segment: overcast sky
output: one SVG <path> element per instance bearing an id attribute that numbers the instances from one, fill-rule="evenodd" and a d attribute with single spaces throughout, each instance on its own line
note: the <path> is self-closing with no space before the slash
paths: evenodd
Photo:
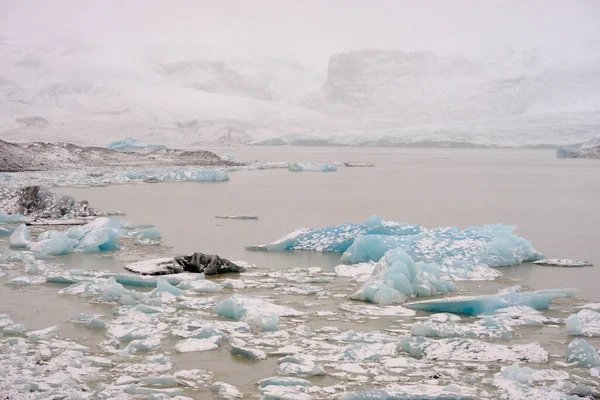
<path id="1" fill-rule="evenodd" d="M 600 0 L 501 0 L 422 0 L 418 1 L 366 0 L 225 0 L 167 1 L 145 0 L 135 1 L 91 0 L 53 1 L 0 0 L 0 35 L 34 41 L 68 37 L 95 44 L 128 43 L 153 43 L 177 45 L 197 44 L 237 51 L 241 49 L 275 55 L 288 55 L 308 63 L 322 64 L 331 53 L 362 48 L 393 48 L 407 50 L 428 50 L 475 53 L 489 47 L 502 45 L 552 48 L 556 52 L 600 38 Z"/>

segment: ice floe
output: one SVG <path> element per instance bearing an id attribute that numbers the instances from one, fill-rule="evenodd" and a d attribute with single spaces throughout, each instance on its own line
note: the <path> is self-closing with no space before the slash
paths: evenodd
<path id="1" fill-rule="evenodd" d="M 305 171 L 328 172 L 333 172 L 338 170 L 335 164 L 327 163 L 322 164 L 306 162 L 301 163 L 288 163 L 287 167 L 289 171 L 298 172 Z"/>
<path id="2" fill-rule="evenodd" d="M 542 363 L 548 361 L 548 352 L 536 343 L 508 345 L 489 343 L 477 339 L 455 338 L 434 340 L 429 338 L 421 337 L 409 337 L 401 340 L 400 344 L 401 348 L 413 357 L 422 357 L 433 360 L 471 361 L 488 362 L 514 362 L 518 361 L 536 363 Z"/>
<path id="3" fill-rule="evenodd" d="M 600 336 L 600 312 L 587 309 L 584 309 L 575 314 L 570 315 L 565 321 L 569 335 L 577 336 L 598 337 Z"/>
<path id="4" fill-rule="evenodd" d="M 579 267 L 592 266 L 592 264 L 586 261 L 579 260 L 575 259 L 542 259 L 533 262 L 533 264 L 540 265 L 548 266 L 567 267 Z"/>

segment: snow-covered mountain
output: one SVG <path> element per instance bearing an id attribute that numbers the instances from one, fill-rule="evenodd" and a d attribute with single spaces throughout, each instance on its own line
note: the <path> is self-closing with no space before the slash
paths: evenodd
<path id="1" fill-rule="evenodd" d="M 600 124 L 600 52 L 597 44 L 590 43 L 567 54 L 551 54 L 539 49 L 516 50 L 511 48 L 493 49 L 483 55 L 472 56 L 389 50 L 361 50 L 332 55 L 326 68 L 316 71 L 298 62 L 279 57 L 245 53 L 234 54 L 198 46 L 134 46 L 123 44 L 93 46 L 70 42 L 53 42 L 38 46 L 5 39 L 0 40 L 0 137 L 6 140 L 60 140 L 86 144 L 103 144 L 129 135 L 172 146 L 195 144 L 248 144 L 266 141 L 279 144 L 305 138 L 352 144 L 422 141 L 454 141 L 508 145 L 581 142 L 597 135 Z"/>

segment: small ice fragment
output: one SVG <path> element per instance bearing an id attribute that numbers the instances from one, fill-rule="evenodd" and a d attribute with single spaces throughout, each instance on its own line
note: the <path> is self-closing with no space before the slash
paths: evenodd
<path id="1" fill-rule="evenodd" d="M 437 312 L 447 312 L 459 314 L 478 315 L 487 313 L 491 313 L 496 310 L 507 307 L 524 305 L 537 309 L 547 309 L 552 301 L 557 298 L 571 297 L 578 293 L 578 289 L 547 289 L 530 292 L 518 292 L 492 295 L 472 296 L 459 296 L 448 298 L 424 301 L 405 304 L 405 307 L 417 310 L 423 310 Z"/>
<path id="2" fill-rule="evenodd" d="M 588 344 L 586 340 L 582 339 L 575 339 L 568 344 L 566 362 L 571 363 L 576 362 L 580 367 L 590 368 L 594 367 L 596 368 L 600 367 L 600 356 L 595 349 Z"/>
<path id="3" fill-rule="evenodd" d="M 307 380 L 301 378 L 293 377 L 272 377 L 263 379 L 258 382 L 259 387 L 274 386 L 297 386 L 308 387 L 312 386 L 311 382 Z"/>
<path id="4" fill-rule="evenodd" d="M 248 359 L 253 360 L 263 360 L 267 359 L 267 354 L 263 351 L 258 349 L 254 349 L 246 347 L 239 345 L 234 342 L 230 343 L 231 350 L 231 354 L 237 356 Z"/>
<path id="5" fill-rule="evenodd" d="M 372 316 L 412 316 L 416 315 L 416 312 L 410 309 L 406 308 L 402 306 L 377 306 L 365 304 L 343 303 L 339 305 L 339 308 L 345 311 L 350 312 L 354 314 Z"/>
<path id="6" fill-rule="evenodd" d="M 593 266 L 590 262 L 574 259 L 543 259 L 532 262 L 533 264 L 546 266 L 569 267 L 580 267 Z"/>
<path id="7" fill-rule="evenodd" d="M 337 171 L 337 167 L 333 164 L 329 163 L 321 164 L 305 162 L 306 163 L 288 163 L 288 170 L 293 172 L 308 171 L 331 172 Z"/>
<path id="8" fill-rule="evenodd" d="M 475 389 L 467 386 L 461 386 L 453 384 L 447 386 L 420 384 L 412 385 L 398 386 L 388 389 L 369 389 L 353 392 L 346 392 L 339 397 L 339 400 L 389 400 L 393 399 L 412 400 L 451 400 L 474 400 L 477 398 Z"/>
<path id="9" fill-rule="evenodd" d="M 215 218 L 222 219 L 228 219 L 247 220 L 258 220 L 258 216 L 256 215 L 215 215 Z"/>
<path id="10" fill-rule="evenodd" d="M 2 331 L 4 335 L 21 335 L 25 334 L 27 330 L 24 324 L 11 324 L 5 326 Z"/>
<path id="11" fill-rule="evenodd" d="M 315 376 L 324 375 L 325 373 L 321 367 L 314 362 L 315 358 L 312 356 L 300 354 L 296 354 L 294 355 L 286 356 L 277 361 L 278 364 L 277 369 L 277 373 L 281 375 L 311 376 Z"/>
<path id="12" fill-rule="evenodd" d="M 193 292 L 200 293 L 216 293 L 222 290 L 223 286 L 217 283 L 207 280 L 200 279 L 200 280 L 191 281 L 193 280 L 184 281 L 177 285 L 177 288 L 185 290 L 189 290 Z"/>
<path id="13" fill-rule="evenodd" d="M 140 380 L 140 384 L 147 386 L 177 386 L 177 381 L 175 377 L 167 375 L 163 376 L 153 376 L 145 377 Z"/>
<path id="14" fill-rule="evenodd" d="M 315 398 L 307 393 L 301 391 L 293 387 L 285 386 L 274 386 L 272 385 L 261 388 L 262 395 L 261 400 L 312 400 Z"/>
<path id="15" fill-rule="evenodd" d="M 257 324 L 263 331 L 272 331 L 277 329 L 278 321 L 278 317 L 295 317 L 304 315 L 304 313 L 295 310 L 291 308 L 273 304 L 262 299 L 245 297 L 246 296 L 234 295 L 229 298 L 215 305 L 213 309 L 216 313 L 222 316 L 238 320 L 243 320 Z"/>
<path id="16" fill-rule="evenodd" d="M 9 238 L 9 244 L 11 248 L 26 248 L 30 244 L 31 240 L 31 236 L 30 232 L 28 228 L 25 224 L 21 224 L 13 231 Z"/>
<path id="17" fill-rule="evenodd" d="M 182 353 L 200 351 L 208 351 L 218 349 L 222 337 L 216 336 L 211 337 L 202 339 L 192 338 L 186 339 L 179 342 L 174 346 L 175 351 Z"/>
<path id="18" fill-rule="evenodd" d="M 24 276 L 20 276 L 13 278 L 7 282 L 7 284 L 15 286 L 37 285 L 41 285 L 47 283 L 47 278 L 43 276 L 35 276 L 28 275 Z"/>
<path id="19" fill-rule="evenodd" d="M 52 326 L 47 328 L 39 330 L 29 332 L 27 335 L 28 340 L 32 342 L 38 342 L 43 340 L 47 340 L 54 337 L 58 336 L 58 330 L 57 326 Z"/>
<path id="20" fill-rule="evenodd" d="M 212 384 L 210 390 L 216 394 L 217 399 L 223 399 L 225 400 L 230 399 L 234 399 L 243 398 L 243 394 L 234 386 L 230 384 L 220 381 L 219 381 Z"/>
<path id="21" fill-rule="evenodd" d="M 157 228 L 153 227 L 149 228 L 139 231 L 132 232 L 127 235 L 127 236 L 138 239 L 161 239 L 161 234 L 160 232 Z"/>
<path id="22" fill-rule="evenodd" d="M 50 238 L 31 243 L 29 244 L 28 249 L 33 252 L 45 255 L 62 255 L 71 253 L 79 243 L 77 240 L 69 238 L 65 233 L 61 232 L 56 235 L 54 235 Z"/>
<path id="23" fill-rule="evenodd" d="M 95 356 L 87 356 L 86 358 L 85 356 L 85 361 L 89 362 L 92 366 L 107 368 L 109 368 L 113 366 L 113 364 L 111 360 L 107 358 Z"/>

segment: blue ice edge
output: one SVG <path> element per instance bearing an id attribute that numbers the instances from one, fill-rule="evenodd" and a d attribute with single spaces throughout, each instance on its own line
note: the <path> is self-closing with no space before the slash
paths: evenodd
<path id="1" fill-rule="evenodd" d="M 477 315 L 492 313 L 499 309 L 514 306 L 528 306 L 537 309 L 547 309 L 552 301 L 558 298 L 565 298 L 574 296 L 580 292 L 574 288 L 559 288 L 557 289 L 548 289 L 529 292 L 515 292 L 491 295 L 473 296 L 462 296 L 409 303 L 404 304 L 404 307 L 416 310 L 421 310 L 435 312 L 437 313 L 442 312 L 458 314 Z"/>

